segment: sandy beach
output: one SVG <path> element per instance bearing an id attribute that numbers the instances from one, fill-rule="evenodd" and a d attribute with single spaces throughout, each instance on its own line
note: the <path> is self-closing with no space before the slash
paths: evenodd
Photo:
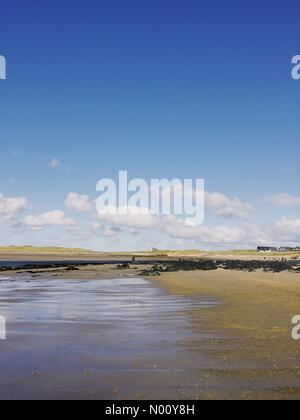
<path id="1" fill-rule="evenodd" d="M 211 398 L 264 399 L 300 399 L 300 343 L 291 339 L 292 317 L 300 312 L 300 275 L 287 273 L 273 274 L 261 272 L 247 273 L 220 270 L 216 272 L 201 272 L 166 274 L 160 277 L 157 281 L 171 293 L 187 296 L 210 296 L 219 301 L 220 305 L 211 310 L 193 311 L 192 315 L 195 320 L 192 326 L 196 330 L 204 326 L 218 335 L 220 339 L 205 340 L 205 342 L 191 344 L 192 348 L 211 356 L 210 362 L 207 366 L 206 375 L 214 382 L 217 377 L 226 382 L 226 386 L 206 395 Z"/>
<path id="2" fill-rule="evenodd" d="M 262 271 L 248 272 L 218 269 L 211 271 L 178 271 L 143 278 L 139 273 L 150 268 L 148 264 L 123 267 L 116 264 L 64 267 L 1 272 L 0 312 L 4 312 L 15 321 L 11 322 L 12 339 L 1 343 L 1 398 L 30 398 L 131 399 L 300 399 L 300 343 L 291 339 L 292 317 L 300 312 L 300 278 L 297 272 L 266 273 Z M 103 308 L 103 289 L 110 300 L 119 289 L 120 281 L 126 284 L 121 300 L 114 298 L 115 312 L 128 322 L 122 322 L 120 318 L 106 319 L 107 311 L 99 312 L 98 308 Z M 56 308 L 65 306 L 67 302 L 79 302 L 77 309 L 79 320 L 73 320 L 75 310 L 70 314 Z M 108 322 L 109 328 L 103 328 L 103 319 Z M 110 333 L 116 327 L 117 334 Z"/>

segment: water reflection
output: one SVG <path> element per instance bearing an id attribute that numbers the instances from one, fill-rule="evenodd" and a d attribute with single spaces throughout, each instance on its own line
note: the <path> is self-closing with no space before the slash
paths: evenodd
<path id="1" fill-rule="evenodd" d="M 150 282 L 141 278 L 131 279 L 85 280 L 73 280 L 33 279 L 27 276 L 21 279 L 2 277 L 0 281 L 0 313 L 5 315 L 9 322 L 15 322 L 19 320 L 25 320 L 29 322 L 61 322 L 94 322 L 107 324 L 112 323 L 132 323 L 136 325 L 142 325 L 150 321 L 158 320 L 165 315 L 180 316 L 180 312 L 199 306 L 204 307 L 211 306 L 215 303 L 208 299 L 192 299 L 180 296 L 172 296 L 165 293 Z"/>

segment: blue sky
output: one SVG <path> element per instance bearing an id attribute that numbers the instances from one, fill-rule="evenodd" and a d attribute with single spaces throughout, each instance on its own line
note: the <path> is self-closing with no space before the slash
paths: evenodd
<path id="1" fill-rule="evenodd" d="M 137 249 L 151 246 L 180 248 L 201 247 L 211 248 L 251 246 L 257 242 L 300 243 L 299 188 L 299 114 L 300 82 L 291 78 L 291 57 L 300 53 L 299 2 L 293 0 L 253 2 L 227 1 L 120 1 L 12 1 L 1 4 L 0 53 L 7 58 L 7 81 L 0 81 L 0 219 L 0 244 L 21 243 L 87 246 L 97 249 Z M 65 199 L 70 192 L 87 195 L 91 201 L 97 197 L 95 189 L 98 178 L 116 177 L 120 169 L 128 169 L 131 178 L 205 178 L 209 194 L 219 193 L 223 198 L 212 197 L 203 229 L 192 233 L 184 229 L 140 229 L 102 221 L 97 228 L 93 212 L 79 212 L 65 205 Z M 77 228 L 70 228 L 64 221 L 32 229 L 24 220 L 55 211 L 65 212 L 65 219 L 74 219 Z M 237 206 L 236 199 L 255 208 L 247 220 L 222 215 L 221 206 Z M 13 208 L 9 214 L 7 200 L 25 198 L 28 206 L 13 201 Z M 58 159 L 57 165 L 51 165 L 51 159 Z M 266 202 L 266 197 L 280 195 Z"/>

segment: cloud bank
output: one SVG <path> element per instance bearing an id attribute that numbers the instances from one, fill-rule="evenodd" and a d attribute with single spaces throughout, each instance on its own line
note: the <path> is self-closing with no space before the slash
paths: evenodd
<path id="1" fill-rule="evenodd" d="M 43 213 L 35 216 L 31 215 L 26 216 L 23 221 L 23 227 L 31 229 L 41 229 L 48 226 L 64 226 L 68 227 L 75 226 L 75 222 L 73 219 L 67 218 L 65 213 L 63 211 L 55 210 L 55 211 Z"/>
<path id="2" fill-rule="evenodd" d="M 4 218 L 9 219 L 13 218 L 16 214 L 25 210 L 29 207 L 29 203 L 27 199 L 24 197 L 20 197 L 16 198 L 12 197 L 4 197 L 1 193 L 0 195 L 0 217 Z"/>

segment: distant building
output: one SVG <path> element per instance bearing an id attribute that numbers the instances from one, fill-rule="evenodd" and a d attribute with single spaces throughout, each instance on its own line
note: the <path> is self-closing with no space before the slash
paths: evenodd
<path id="1" fill-rule="evenodd" d="M 279 248 L 275 247 L 259 246 L 258 248 L 257 246 L 257 251 L 260 252 L 296 252 L 300 251 L 300 247 L 283 247 L 283 246 Z"/>
<path id="2" fill-rule="evenodd" d="M 279 252 L 292 252 L 297 250 L 297 248 L 289 247 L 280 247 L 279 250 Z"/>
<path id="3" fill-rule="evenodd" d="M 258 248 L 257 246 L 257 251 L 260 252 L 276 252 L 278 251 L 277 247 L 271 247 L 263 246 L 259 246 Z"/>
<path id="4" fill-rule="evenodd" d="M 149 251 L 152 252 L 158 252 L 159 250 L 157 248 L 153 247 L 151 247 Z"/>

